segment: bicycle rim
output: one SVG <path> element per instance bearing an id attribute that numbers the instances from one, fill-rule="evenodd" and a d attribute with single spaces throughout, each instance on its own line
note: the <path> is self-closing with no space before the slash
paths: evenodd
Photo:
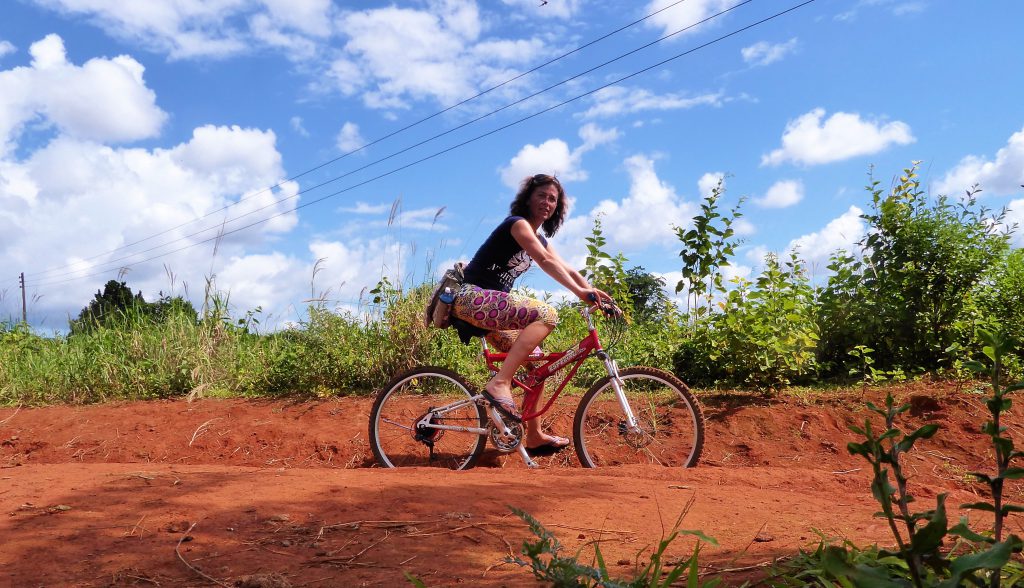
<path id="1" fill-rule="evenodd" d="M 473 433 L 416 426 L 426 416 L 431 424 L 482 428 L 486 426 L 484 410 L 475 403 L 467 403 L 458 409 L 430 414 L 434 410 L 473 397 L 467 385 L 456 373 L 440 368 L 418 368 L 399 375 L 380 392 L 371 410 L 369 428 L 369 436 L 371 447 L 378 464 L 384 467 L 435 467 L 459 470 L 471 468 L 483 450 L 486 442 L 486 436 Z"/>
<path id="2" fill-rule="evenodd" d="M 624 393 L 639 426 L 639 430 L 629 428 L 626 417 L 612 385 L 611 377 L 602 378 L 584 395 L 577 410 L 574 425 L 575 448 L 583 467 L 601 467 L 618 465 L 647 464 L 677 467 L 694 467 L 699 460 L 704 442 L 704 416 L 699 404 L 686 385 L 669 373 L 654 368 L 636 367 L 620 371 Z"/>

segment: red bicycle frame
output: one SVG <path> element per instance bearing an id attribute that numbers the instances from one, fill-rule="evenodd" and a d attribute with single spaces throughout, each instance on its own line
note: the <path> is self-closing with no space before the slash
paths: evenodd
<path id="1" fill-rule="evenodd" d="M 546 361 L 543 365 L 531 370 L 521 379 L 513 377 L 513 386 L 520 386 L 525 392 L 522 408 L 522 420 L 527 421 L 547 412 L 560 393 L 571 380 L 582 363 L 593 354 L 604 355 L 597 333 L 586 308 L 584 314 L 587 321 L 589 331 L 587 336 L 571 349 L 561 352 L 532 354 L 527 357 L 526 362 Z M 570 371 L 554 391 L 542 409 L 538 411 L 536 407 L 544 380 L 569 366 Z M 507 359 L 507 353 L 492 352 L 487 345 L 486 340 L 482 340 L 483 356 L 490 371 L 497 372 L 499 363 Z"/>

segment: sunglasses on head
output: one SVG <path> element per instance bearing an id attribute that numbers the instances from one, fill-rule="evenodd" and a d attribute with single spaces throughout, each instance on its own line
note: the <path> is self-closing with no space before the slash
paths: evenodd
<path id="1" fill-rule="evenodd" d="M 534 185 L 552 182 L 550 183 L 560 184 L 558 180 L 555 176 L 546 174 L 535 174 L 531 179 L 531 184 Z"/>

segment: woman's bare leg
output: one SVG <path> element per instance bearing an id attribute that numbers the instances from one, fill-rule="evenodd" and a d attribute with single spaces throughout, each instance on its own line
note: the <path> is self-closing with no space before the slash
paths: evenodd
<path id="1" fill-rule="evenodd" d="M 497 399 L 512 399 L 511 388 L 512 377 L 530 354 L 553 330 L 554 326 L 539 322 L 533 322 L 520 331 L 507 356 L 496 375 L 486 384 L 485 389 Z"/>

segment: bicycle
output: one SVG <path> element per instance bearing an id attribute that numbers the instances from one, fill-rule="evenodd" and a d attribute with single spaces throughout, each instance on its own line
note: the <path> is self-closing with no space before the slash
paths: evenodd
<path id="1" fill-rule="evenodd" d="M 593 309 L 587 306 L 581 311 L 589 331 L 579 344 L 565 351 L 530 355 L 527 365 L 542 364 L 513 379 L 513 386 L 525 390 L 521 413 L 523 422 L 545 415 L 586 359 L 597 356 L 603 363 L 608 375 L 596 382 L 582 397 L 574 415 L 573 444 L 580 464 L 589 467 L 643 463 L 688 467 L 698 464 L 704 441 L 704 419 L 702 407 L 687 386 L 671 373 L 652 367 L 632 367 L 621 370 L 602 346 L 592 317 Z M 500 453 L 518 452 L 529 468 L 539 467 L 523 447 L 524 424 L 509 421 L 460 375 L 446 368 L 428 366 L 415 368 L 397 375 L 379 393 L 370 412 L 369 439 L 378 465 L 385 467 L 431 466 L 460 470 L 471 468 L 483 453 L 488 437 Z M 540 395 L 539 384 L 564 370 L 569 370 L 539 411 L 536 406 Z M 482 356 L 493 376 L 508 354 L 492 352 L 482 340 Z M 614 314 L 616 306 L 601 308 L 608 314 Z"/>

